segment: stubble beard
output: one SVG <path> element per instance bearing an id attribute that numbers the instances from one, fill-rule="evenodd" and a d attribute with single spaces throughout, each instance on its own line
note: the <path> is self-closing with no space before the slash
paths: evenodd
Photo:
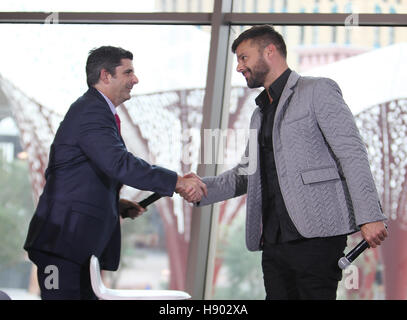
<path id="1" fill-rule="evenodd" d="M 246 78 L 247 86 L 250 88 L 258 88 L 263 86 L 267 75 L 269 73 L 270 69 L 266 62 L 265 61 L 262 57 L 260 57 L 257 62 L 254 66 L 252 70 L 249 67 L 248 70 L 250 73 L 251 77 L 250 78 Z"/>

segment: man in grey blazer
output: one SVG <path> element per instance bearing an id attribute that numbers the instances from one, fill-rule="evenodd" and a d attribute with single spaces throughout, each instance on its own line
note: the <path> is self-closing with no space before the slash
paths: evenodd
<path id="1" fill-rule="evenodd" d="M 248 143 L 244 159 L 250 159 L 215 177 L 202 178 L 208 189 L 208 195 L 197 205 L 202 206 L 242 195 L 247 193 L 246 240 L 247 248 L 252 251 L 263 250 L 262 263 L 267 299 L 335 299 L 338 282 L 343 275 L 337 264 L 346 246 L 347 235 L 360 230 L 371 247 L 379 245 L 387 235 L 379 198 L 371 172 L 366 149 L 355 123 L 352 113 L 345 103 L 338 85 L 333 80 L 325 78 L 303 77 L 288 68 L 286 60 L 286 47 L 282 36 L 270 26 L 254 26 L 242 33 L 233 43 L 232 50 L 237 56 L 237 69 L 245 78 L 249 88 L 265 87 L 265 89 L 256 99 L 257 107 L 253 113 L 249 128 L 258 130 L 257 151 L 250 152 Z M 254 173 L 248 169 L 253 162 L 257 165 Z"/>

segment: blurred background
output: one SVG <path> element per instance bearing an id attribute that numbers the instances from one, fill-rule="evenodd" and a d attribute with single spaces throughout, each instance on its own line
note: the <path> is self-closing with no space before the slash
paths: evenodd
<path id="1" fill-rule="evenodd" d="M 129 151 L 151 163 L 163 166 L 184 174 L 198 169 L 208 65 L 211 49 L 212 26 L 208 25 L 109 24 L 58 24 L 58 12 L 211 13 L 217 0 L 120 1 L 120 6 L 110 1 L 98 1 L 97 7 L 85 1 L 1 1 L 0 12 L 47 12 L 53 20 L 42 23 L 0 23 L 2 49 L 0 56 L 0 287 L 14 299 L 39 299 L 34 267 L 22 249 L 29 223 L 44 185 L 44 172 L 47 165 L 49 148 L 60 122 L 71 103 L 86 91 L 85 62 L 90 49 L 103 45 L 120 46 L 133 52 L 135 72 L 141 82 L 132 91 L 133 97 L 118 109 L 122 122 L 122 133 Z M 359 274 L 357 286 L 350 289 L 345 286 L 346 274 L 340 284 L 337 293 L 339 299 L 407 299 L 407 293 L 407 153 L 407 28 L 403 26 L 361 26 L 298 25 L 292 24 L 275 26 L 287 42 L 289 67 L 303 75 L 322 76 L 334 79 L 341 87 L 344 98 L 354 114 L 368 150 L 373 173 L 385 213 L 388 217 L 390 236 L 380 248 L 367 250 L 356 262 Z M 143 216 L 133 221 L 122 221 L 122 259 L 118 272 L 104 272 L 104 280 L 111 288 L 170 289 L 185 290 L 191 238 L 195 236 L 191 231 L 193 208 L 178 196 L 158 200 Z M 247 251 L 245 244 L 245 196 L 214 205 L 209 264 L 211 272 L 202 274 L 207 284 L 205 299 L 265 299 L 261 266 L 261 254 Z M 345 0 L 234 0 L 232 4 L 232 13 L 272 14 L 354 14 L 353 23 L 363 13 L 382 15 L 407 13 L 407 0 Z M 261 91 L 248 89 L 242 76 L 236 72 L 235 58 L 230 53 L 222 58 L 228 59 L 228 94 L 223 105 L 212 106 L 227 116 L 227 143 L 222 153 L 224 160 L 218 169 L 220 173 L 232 166 L 237 155 L 237 162 L 246 144 L 233 134 L 234 130 L 248 130 L 250 116 L 255 107 L 254 99 Z M 125 187 L 121 196 L 138 202 L 149 194 Z M 230 25 L 229 34 L 231 41 L 250 25 Z M 347 252 L 362 239 L 358 233 L 349 237 Z"/>

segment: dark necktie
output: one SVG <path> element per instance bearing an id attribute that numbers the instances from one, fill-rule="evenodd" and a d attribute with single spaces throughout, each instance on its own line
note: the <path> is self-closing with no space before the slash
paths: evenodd
<path id="1" fill-rule="evenodd" d="M 118 129 L 120 136 L 121 134 L 121 122 L 119 117 L 117 113 L 115 115 L 116 122 Z"/>

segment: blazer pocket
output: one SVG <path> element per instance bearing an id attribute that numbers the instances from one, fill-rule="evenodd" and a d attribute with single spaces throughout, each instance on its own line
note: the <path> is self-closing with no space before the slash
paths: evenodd
<path id="1" fill-rule="evenodd" d="M 319 182 L 323 182 L 333 180 L 339 180 L 340 178 L 339 174 L 336 167 L 325 167 L 327 168 L 322 168 L 310 170 L 305 171 L 301 173 L 301 176 L 304 184 L 310 184 Z"/>
<path id="2" fill-rule="evenodd" d="M 308 117 L 309 115 L 309 111 L 306 111 L 308 112 L 297 114 L 296 114 L 285 119 L 286 124 L 290 124 L 301 120 Z"/>
<path id="3" fill-rule="evenodd" d="M 89 216 L 102 221 L 104 220 L 103 215 L 103 213 L 104 209 L 95 206 L 84 202 L 73 201 L 75 202 L 72 202 L 72 211 L 84 214 L 85 215 Z"/>

